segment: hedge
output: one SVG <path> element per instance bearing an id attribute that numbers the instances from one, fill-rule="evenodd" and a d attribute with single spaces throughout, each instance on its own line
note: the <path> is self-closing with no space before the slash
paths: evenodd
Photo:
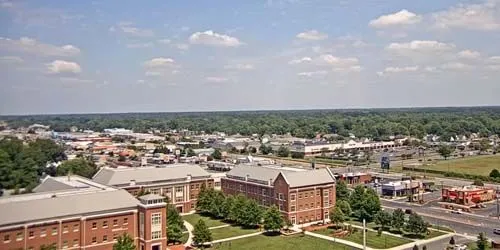
<path id="1" fill-rule="evenodd" d="M 487 176 L 482 175 L 478 175 L 463 173 L 451 172 L 438 170 L 426 169 L 419 168 L 403 167 L 403 170 L 411 171 L 416 172 L 422 172 L 442 175 L 446 177 L 450 177 L 466 179 L 475 180 L 479 180 L 487 182 L 493 182 L 500 183 L 500 178 L 494 178 Z"/>

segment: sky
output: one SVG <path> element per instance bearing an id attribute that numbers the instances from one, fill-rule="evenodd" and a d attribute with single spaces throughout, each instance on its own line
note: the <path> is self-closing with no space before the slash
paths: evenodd
<path id="1" fill-rule="evenodd" d="M 0 115 L 21 114 L 38 114 L 239 110 L 366 108 L 500 105 L 500 0 L 462 1 L 341 0 L 189 1 L 164 0 L 132 1 L 60 1 L 48 0 L 40 1 L 0 0 Z"/>

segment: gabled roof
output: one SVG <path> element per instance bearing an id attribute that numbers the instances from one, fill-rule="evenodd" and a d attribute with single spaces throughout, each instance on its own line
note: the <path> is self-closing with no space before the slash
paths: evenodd
<path id="1" fill-rule="evenodd" d="M 54 191 L 70 189 L 74 188 L 70 185 L 62 183 L 54 179 L 49 177 L 49 178 L 43 180 L 43 182 L 33 189 L 33 192 L 39 193 L 37 192 L 40 192 Z"/>
<path id="2" fill-rule="evenodd" d="M 324 184 L 335 183 L 335 178 L 328 168 L 323 169 L 313 170 L 308 171 L 292 172 L 287 172 L 283 174 L 286 180 L 290 187 L 296 187 L 316 185 Z"/>
<path id="3" fill-rule="evenodd" d="M 4 211 L 0 215 L 0 226 L 5 226 L 28 222 L 73 216 L 83 216 L 100 212 L 122 210 L 136 208 L 139 203 L 134 197 L 125 190 L 104 190 L 106 191 L 83 192 L 79 192 L 68 194 L 62 194 L 42 193 L 21 195 L 0 199 L 0 211 Z"/>
<path id="4" fill-rule="evenodd" d="M 86 191 L 94 190 L 104 190 L 106 189 L 111 190 L 116 188 L 103 185 L 95 182 L 89 179 L 76 175 L 70 176 L 62 176 L 54 177 L 48 176 L 44 179 L 42 181 L 38 186 L 33 189 L 33 192 L 37 193 L 46 192 L 64 191 L 77 190 L 88 190 Z"/>
<path id="5" fill-rule="evenodd" d="M 136 184 L 156 182 L 187 179 L 189 174 L 193 178 L 200 178 L 202 177 L 209 178 L 210 174 L 197 165 L 187 164 L 175 164 L 160 168 L 150 167 L 128 168 L 121 169 L 107 168 L 103 168 L 92 178 L 95 182 L 107 185 L 115 186 L 124 185 L 128 185 L 131 181 L 135 181 Z"/>
<path id="6" fill-rule="evenodd" d="M 252 180 L 256 180 L 266 182 L 270 180 L 274 181 L 280 172 L 293 172 L 288 170 L 283 170 L 279 168 L 275 168 L 259 166 L 245 165 L 237 165 L 230 171 L 225 175 L 230 178 L 233 177 L 245 178 L 248 174 L 248 178 Z"/>

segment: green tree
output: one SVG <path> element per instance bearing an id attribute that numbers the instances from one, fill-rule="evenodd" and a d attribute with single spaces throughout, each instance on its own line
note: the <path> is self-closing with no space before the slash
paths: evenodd
<path id="1" fill-rule="evenodd" d="M 406 226 L 405 230 L 411 233 L 418 234 L 422 234 L 427 232 L 428 230 L 428 224 L 424 221 L 422 217 L 416 213 L 411 213 L 406 224 Z"/>
<path id="2" fill-rule="evenodd" d="M 483 250 L 487 249 L 488 244 L 488 240 L 484 232 L 482 232 L 478 235 L 476 243 L 477 247 L 478 250 Z"/>
<path id="3" fill-rule="evenodd" d="M 472 183 L 472 185 L 477 186 L 484 186 L 484 184 L 481 180 L 477 179 Z"/>
<path id="4" fill-rule="evenodd" d="M 225 200 L 224 194 L 220 191 L 213 191 L 211 196 L 210 194 L 210 205 L 209 210 L 212 215 L 218 218 L 223 218 L 225 213 L 224 212 L 226 211 L 223 211 L 223 204 Z"/>
<path id="5" fill-rule="evenodd" d="M 60 176 L 66 175 L 69 173 L 82 176 L 88 178 L 92 178 L 92 176 L 96 173 L 98 169 L 94 163 L 83 158 L 76 158 L 71 160 L 65 161 L 60 165 L 57 168 L 57 175 Z"/>
<path id="6" fill-rule="evenodd" d="M 486 152 L 491 148 L 490 141 L 487 139 L 482 139 L 479 144 L 479 152 L 480 154 Z"/>
<path id="7" fill-rule="evenodd" d="M 340 226 L 338 225 L 345 222 L 345 216 L 342 211 L 339 207 L 334 207 L 330 212 L 329 217 L 331 222 L 335 224 L 336 227 Z"/>
<path id="8" fill-rule="evenodd" d="M 200 190 L 198 194 L 196 205 L 196 210 L 200 212 L 208 212 L 210 209 L 210 202 L 211 204 L 210 196 L 210 192 L 207 188 L 205 184 L 206 183 L 202 183 Z"/>
<path id="9" fill-rule="evenodd" d="M 364 219 L 369 222 L 373 220 L 374 215 L 381 210 L 381 206 L 379 198 L 375 191 L 372 189 L 368 189 L 361 185 L 356 187 L 349 197 L 349 201 L 350 205 L 355 217 L 357 217 L 359 221 Z"/>
<path id="10" fill-rule="evenodd" d="M 351 216 L 352 212 L 352 210 L 348 201 L 346 200 L 337 200 L 336 204 L 336 208 L 337 206 L 347 218 L 348 217 Z"/>
<path id="11" fill-rule="evenodd" d="M 401 231 L 402 227 L 403 228 L 405 221 L 405 214 L 401 208 L 397 208 L 399 209 L 394 210 L 391 217 L 391 227 L 397 230 L 397 231 Z"/>
<path id="12" fill-rule="evenodd" d="M 222 158 L 222 153 L 218 150 L 220 149 L 215 149 L 213 153 L 211 155 L 214 159 L 219 160 L 223 159 Z"/>
<path id="13" fill-rule="evenodd" d="M 235 197 L 234 198 L 233 205 L 229 214 L 229 220 L 236 222 L 239 224 L 242 224 L 242 212 L 246 205 L 247 199 L 247 198 L 240 194 L 239 194 Z"/>
<path id="14" fill-rule="evenodd" d="M 342 180 L 341 180 L 337 182 L 336 187 L 336 197 L 337 201 L 346 200 L 348 200 L 350 195 L 346 182 Z"/>
<path id="15" fill-rule="evenodd" d="M 167 229 L 168 241 L 173 242 L 179 242 L 182 236 L 183 221 L 182 218 L 177 210 L 174 205 L 170 204 L 167 204 Z"/>
<path id="16" fill-rule="evenodd" d="M 496 169 L 494 169 L 490 172 L 489 176 L 492 178 L 499 178 L 500 176 L 500 171 Z"/>
<path id="17" fill-rule="evenodd" d="M 273 232 L 278 231 L 283 227 L 285 223 L 280 211 L 279 212 L 278 208 L 274 205 L 267 209 L 263 217 L 264 223 L 264 229 L 267 231 Z"/>
<path id="18" fill-rule="evenodd" d="M 244 205 L 240 213 L 239 219 L 240 223 L 242 226 L 250 228 L 255 227 L 261 222 L 263 216 L 263 212 L 262 208 L 258 205 L 256 201 L 252 199 L 248 199 L 244 204 Z"/>
<path id="19" fill-rule="evenodd" d="M 212 241 L 212 235 L 210 231 L 203 220 L 200 219 L 196 224 L 194 227 L 193 234 L 193 241 L 196 245 L 201 247 L 204 248 L 204 244 Z"/>
<path id="20" fill-rule="evenodd" d="M 233 209 L 234 203 L 234 197 L 232 196 L 226 196 L 222 204 L 221 209 L 221 214 L 223 218 L 230 220 L 232 220 L 232 218 L 230 216 Z"/>
<path id="21" fill-rule="evenodd" d="M 168 240 L 169 242 L 173 242 L 175 243 L 180 242 L 183 235 L 182 228 L 177 224 L 172 224 L 174 225 L 169 225 L 167 229 Z"/>
<path id="22" fill-rule="evenodd" d="M 196 154 L 193 149 L 189 148 L 187 150 L 187 156 L 190 157 L 196 156 Z"/>
<path id="23" fill-rule="evenodd" d="M 449 146 L 445 145 L 441 145 L 438 149 L 437 151 L 445 160 L 452 154 L 454 150 Z"/>
<path id="24" fill-rule="evenodd" d="M 277 152 L 277 155 L 280 157 L 288 157 L 290 155 L 290 151 L 287 147 L 283 146 L 280 146 L 280 147 Z"/>
<path id="25" fill-rule="evenodd" d="M 134 244 L 134 240 L 126 233 L 117 238 L 117 242 L 113 244 L 113 250 L 135 250 L 136 248 L 136 246 Z"/>
<path id="26" fill-rule="evenodd" d="M 375 215 L 374 220 L 377 225 L 379 225 L 382 230 L 386 229 L 387 227 L 391 225 L 391 221 L 392 217 L 390 213 L 382 210 Z"/>
<path id="27" fill-rule="evenodd" d="M 262 153 L 260 154 L 267 155 L 271 153 L 273 153 L 272 147 L 270 146 L 266 146 L 265 144 L 261 144 L 260 148 L 259 146 L 259 151 Z"/>
<path id="28" fill-rule="evenodd" d="M 305 156 L 304 152 L 291 152 L 291 157 L 295 159 L 303 159 Z"/>

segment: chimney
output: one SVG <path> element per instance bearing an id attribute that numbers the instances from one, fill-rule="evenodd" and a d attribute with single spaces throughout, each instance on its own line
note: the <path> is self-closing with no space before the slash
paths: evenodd
<path id="1" fill-rule="evenodd" d="M 247 174 L 245 178 L 245 181 L 248 181 L 250 175 Z"/>
<path id="2" fill-rule="evenodd" d="M 134 180 L 130 180 L 130 182 L 129 186 L 135 186 L 136 185 L 136 181 Z"/>
<path id="3" fill-rule="evenodd" d="M 191 181 L 192 177 L 192 175 L 191 174 L 187 174 L 187 180 L 190 181 Z"/>

